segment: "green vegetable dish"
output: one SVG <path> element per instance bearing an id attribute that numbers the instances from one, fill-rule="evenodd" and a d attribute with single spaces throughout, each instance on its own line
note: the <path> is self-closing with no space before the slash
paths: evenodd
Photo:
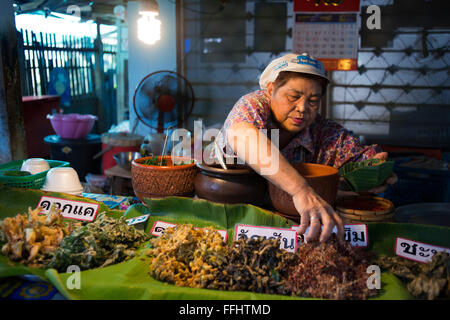
<path id="1" fill-rule="evenodd" d="M 4 176 L 14 176 L 18 177 L 23 176 L 27 176 L 31 175 L 31 173 L 27 171 L 13 170 L 8 170 L 10 171 L 5 171 L 1 173 Z"/>
<path id="2" fill-rule="evenodd" d="M 157 157 L 151 157 L 153 158 L 149 158 L 142 162 L 141 164 L 145 165 L 160 166 L 167 166 L 169 165 L 174 166 L 178 166 L 183 165 L 190 164 L 194 163 L 194 160 L 183 161 L 179 163 L 172 163 L 172 161 L 171 160 L 169 164 L 166 158 L 161 159 Z"/>
<path id="3" fill-rule="evenodd" d="M 63 239 L 60 245 L 55 251 L 52 259 L 48 265 L 49 268 L 53 268 L 61 272 L 65 272 L 70 265 L 78 265 L 82 271 L 98 267 L 103 267 L 124 261 L 133 256 L 140 245 L 148 239 L 147 235 L 141 231 L 137 230 L 132 226 L 127 225 L 124 217 L 117 219 L 101 214 L 94 223 L 89 223 L 74 231 Z"/>
<path id="4" fill-rule="evenodd" d="M 450 255 L 444 252 L 437 252 L 433 257 L 431 262 L 426 264 L 408 260 L 400 257 L 380 256 L 377 262 L 382 268 L 389 271 L 407 283 L 407 288 L 416 298 L 432 300 L 439 298 L 450 299 Z"/>
<path id="5" fill-rule="evenodd" d="M 48 215 L 39 215 L 40 208 L 29 210 L 28 214 L 20 214 L 13 217 L 4 219 L 0 224 L 0 242 L 6 242 L 2 247 L 1 252 L 12 260 L 35 268 L 52 268 L 65 273 L 70 265 L 77 265 L 83 270 L 106 266 L 124 261 L 134 256 L 136 251 L 141 244 L 149 239 L 145 233 L 127 225 L 124 217 L 117 219 L 107 216 L 103 213 L 98 216 L 95 222 L 82 224 L 78 223 L 65 223 L 58 209 L 54 205 Z"/>

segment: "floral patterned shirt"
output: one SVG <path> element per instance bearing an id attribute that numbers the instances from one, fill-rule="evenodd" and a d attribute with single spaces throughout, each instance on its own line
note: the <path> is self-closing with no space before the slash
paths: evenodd
<path id="1" fill-rule="evenodd" d="M 281 151 L 284 157 L 291 163 L 305 162 L 322 164 L 339 168 L 348 162 L 356 162 L 366 160 L 373 157 L 377 153 L 383 151 L 376 145 L 364 146 L 343 127 L 339 124 L 330 120 L 324 119 L 318 114 L 315 121 L 307 128 L 298 133 Z M 252 124 L 259 129 L 276 129 L 280 127 L 272 117 L 270 107 L 270 97 L 266 90 L 257 90 L 241 97 L 239 101 L 235 104 L 228 116 L 221 131 L 216 140 L 220 148 L 229 152 L 225 139 L 226 135 L 226 131 L 233 123 L 242 122 L 247 122 Z"/>

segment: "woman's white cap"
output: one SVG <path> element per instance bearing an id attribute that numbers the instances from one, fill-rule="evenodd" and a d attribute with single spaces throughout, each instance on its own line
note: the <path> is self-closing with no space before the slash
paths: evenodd
<path id="1" fill-rule="evenodd" d="M 278 75 L 282 71 L 290 71 L 295 72 L 315 75 L 323 78 L 329 81 L 325 74 L 324 64 L 312 57 L 307 53 L 300 54 L 290 53 L 278 58 L 273 60 L 265 69 L 261 74 L 259 82 L 261 89 L 266 89 L 269 82 L 274 82 Z"/>

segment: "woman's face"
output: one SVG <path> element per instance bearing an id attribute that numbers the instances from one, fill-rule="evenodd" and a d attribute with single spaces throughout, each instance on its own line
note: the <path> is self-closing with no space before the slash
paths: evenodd
<path id="1" fill-rule="evenodd" d="M 271 99 L 271 110 L 275 119 L 281 126 L 281 128 L 292 134 L 297 133 L 311 125 L 314 121 L 319 109 L 322 95 L 322 87 L 319 81 L 312 79 L 299 77 L 289 79 L 282 87 L 275 89 L 273 82 L 269 83 L 267 89 Z"/>

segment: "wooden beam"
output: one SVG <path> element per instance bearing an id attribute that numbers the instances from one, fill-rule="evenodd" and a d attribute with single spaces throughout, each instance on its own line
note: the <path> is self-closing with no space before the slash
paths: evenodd
<path id="1" fill-rule="evenodd" d="M 0 2 L 0 163 L 26 158 L 26 149 L 27 149 L 22 111 L 22 100 L 21 85 L 18 56 L 17 41 L 18 41 L 12 0 L 4 0 Z"/>

